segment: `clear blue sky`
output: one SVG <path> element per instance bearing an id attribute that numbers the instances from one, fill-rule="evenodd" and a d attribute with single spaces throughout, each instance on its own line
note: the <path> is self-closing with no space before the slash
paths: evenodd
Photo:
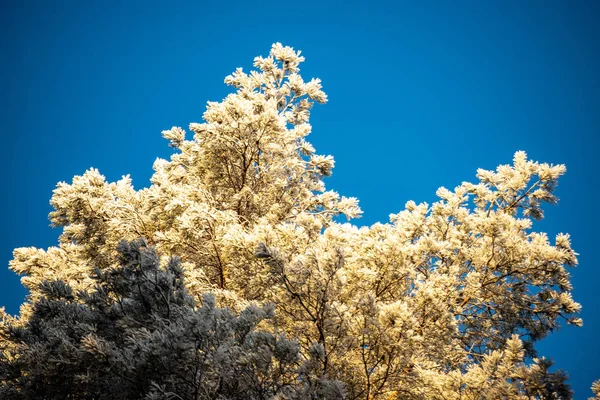
<path id="1" fill-rule="evenodd" d="M 334 154 L 337 164 L 328 186 L 347 196 L 358 196 L 365 214 L 360 224 L 387 221 L 388 215 L 399 211 L 408 199 L 431 202 L 438 186 L 453 187 L 463 181 L 473 181 L 477 167 L 490 168 L 510 161 L 515 150 L 525 150 L 535 160 L 567 164 L 568 171 L 558 187 L 559 206 L 546 209 L 547 220 L 533 226 L 548 233 L 570 232 L 581 263 L 573 272 L 574 298 L 583 304 L 584 328 L 565 328 L 539 344 L 540 351 L 570 373 L 577 400 L 587 398 L 592 380 L 600 378 L 600 298 L 597 294 L 600 271 L 597 261 L 599 216 L 595 206 L 599 195 L 600 59 L 600 1 L 448 1 L 429 2 L 323 1 L 277 2 L 197 1 L 3 1 L 0 17 L 0 115 L 1 119 L 0 176 L 3 184 L 0 212 L 0 303 L 15 313 L 25 294 L 17 276 L 7 270 L 13 248 L 25 246 L 47 247 L 55 244 L 59 232 L 48 227 L 49 198 L 55 185 L 96 166 L 111 181 L 130 173 L 137 189 L 148 185 L 153 159 L 171 154 L 159 131 L 200 121 L 207 100 L 220 101 L 228 91 L 222 79 L 240 65 L 248 69 L 255 55 L 265 55 L 275 40 L 304 51 L 304 77 L 321 77 L 331 102 L 314 110 L 312 142 L 321 154 Z"/>

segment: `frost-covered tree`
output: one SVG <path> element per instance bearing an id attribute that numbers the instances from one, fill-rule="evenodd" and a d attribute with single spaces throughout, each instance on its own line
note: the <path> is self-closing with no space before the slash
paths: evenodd
<path id="1" fill-rule="evenodd" d="M 319 369 L 319 345 L 315 346 L 304 361 L 300 360 L 298 344 L 281 336 L 257 329 L 258 325 L 273 318 L 273 308 L 268 305 L 263 306 L 249 305 L 239 315 L 216 306 L 214 296 L 205 295 L 199 307 L 185 288 L 183 271 L 178 258 L 171 258 L 163 269 L 156 254 L 142 239 L 131 243 L 123 242 L 118 249 L 121 266 L 97 271 L 91 277 L 97 284 L 94 290 L 75 293 L 69 285 L 62 281 L 44 282 L 40 287 L 40 297 L 33 307 L 32 315 L 23 326 L 7 320 L 3 329 L 4 343 L 14 344 L 6 348 L 0 361 L 0 398 L 23 399 L 168 399 L 191 400 L 228 399 L 271 399 L 275 397 L 294 399 L 319 398 L 344 398 L 341 384 L 324 379 Z"/>
<path id="2" fill-rule="evenodd" d="M 118 265 L 119 256 L 115 249 L 120 240 L 143 237 L 162 254 L 181 257 L 189 293 L 199 298 L 205 292 L 213 293 L 218 304 L 241 312 L 250 302 L 273 303 L 278 309 L 268 328 L 298 340 L 301 354 L 308 355 L 316 342 L 322 355 L 321 373 L 344 382 L 350 399 L 389 399 L 570 398 L 565 374 L 548 372 L 548 361 L 537 356 L 534 343 L 558 328 L 560 321 L 580 326 L 579 305 L 572 298 L 568 268 L 578 263 L 567 234 L 559 234 L 552 243 L 546 234 L 533 231 L 533 221 L 543 217 L 543 203 L 556 204 L 554 190 L 566 167 L 529 161 L 524 152 L 516 152 L 512 165 L 499 166 L 496 171 L 478 170 L 476 183 L 464 183 L 452 190 L 439 188 L 435 204 L 410 202 L 388 222 L 360 228 L 334 217 L 344 214 L 349 220 L 361 215 L 357 200 L 326 190 L 322 179 L 332 173 L 333 158 L 319 155 L 306 139 L 311 130 L 309 119 L 312 105 L 327 102 L 319 80 L 303 81 L 298 68 L 305 58 L 291 48 L 274 44 L 268 57 L 256 57 L 251 73 L 238 69 L 224 81 L 236 89 L 221 102 L 209 102 L 202 123 L 189 124 L 194 137 L 186 140 L 186 132 L 177 126 L 162 133 L 176 151 L 169 160 L 156 160 L 150 188 L 135 191 L 128 177 L 111 184 L 95 169 L 58 186 L 52 198 L 51 223 L 64 229 L 57 248 L 18 248 L 10 265 L 31 293 L 20 314 L 26 322 L 42 293 L 38 286 L 45 280 L 63 279 L 75 290 L 87 290 L 96 283 L 90 276 L 92 265 L 103 271 Z"/>

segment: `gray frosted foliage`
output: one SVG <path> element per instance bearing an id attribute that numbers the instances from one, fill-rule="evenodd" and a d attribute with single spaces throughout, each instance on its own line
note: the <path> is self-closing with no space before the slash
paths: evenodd
<path id="1" fill-rule="evenodd" d="M 119 245 L 120 267 L 96 271 L 93 277 L 97 285 L 93 290 L 74 293 L 70 286 L 62 281 L 44 282 L 42 286 L 43 298 L 34 304 L 32 316 L 22 325 L 16 322 L 5 321 L 2 326 L 2 354 L 0 358 L 0 398 L 5 399 L 313 399 L 344 399 L 342 384 L 322 376 L 322 362 L 317 348 L 305 357 L 300 355 L 297 342 L 257 328 L 261 321 L 273 318 L 274 307 L 250 305 L 238 315 L 229 309 L 216 307 L 214 296 L 206 293 L 198 304 L 185 290 L 183 271 L 178 258 L 171 258 L 167 266 L 161 269 L 156 252 L 142 239 L 128 243 L 124 241 Z"/>

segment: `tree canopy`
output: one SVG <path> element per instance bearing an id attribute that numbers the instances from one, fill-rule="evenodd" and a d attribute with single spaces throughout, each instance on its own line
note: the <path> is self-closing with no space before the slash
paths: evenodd
<path id="1" fill-rule="evenodd" d="M 41 298 L 34 306 L 32 315 L 24 325 L 6 323 L 3 338 L 14 346 L 6 348 L 1 370 L 3 379 L 0 394 L 2 398 L 87 399 L 271 399 L 276 396 L 295 399 L 314 398 L 344 398 L 341 383 L 324 380 L 318 368 L 320 351 L 317 344 L 305 360 L 300 360 L 298 344 L 279 335 L 256 329 L 259 324 L 273 317 L 273 305 L 249 305 L 238 315 L 216 306 L 214 296 L 205 294 L 199 306 L 185 288 L 183 271 L 178 258 L 171 258 L 165 267 L 160 268 L 158 255 L 142 239 L 130 243 L 122 242 L 117 249 L 120 256 L 120 266 L 102 271 L 96 269 L 91 277 L 97 284 L 93 290 L 74 293 L 71 287 L 63 281 L 46 281 L 40 286 Z"/>
<path id="2" fill-rule="evenodd" d="M 135 191 L 128 176 L 111 184 L 94 168 L 69 183 L 59 183 L 52 197 L 51 223 L 63 229 L 57 248 L 16 248 L 10 268 L 19 274 L 30 293 L 18 319 L 4 318 L 13 331 L 20 324 L 31 336 L 36 325 L 51 317 L 44 311 L 56 306 L 65 327 L 67 310 L 78 310 L 99 293 L 87 295 L 112 274 L 126 277 L 121 241 L 142 239 L 164 257 L 152 265 L 165 265 L 167 280 L 175 280 L 184 295 L 173 292 L 185 305 L 187 325 L 209 312 L 225 315 L 233 338 L 237 321 L 250 313 L 267 343 L 297 343 L 298 359 L 312 360 L 313 378 L 330 389 L 342 386 L 347 399 L 536 399 L 572 397 L 563 372 L 549 372 L 550 362 L 536 354 L 535 343 L 560 327 L 560 321 L 581 326 L 580 305 L 572 299 L 568 268 L 578 263 L 567 234 L 560 234 L 551 242 L 547 234 L 533 230 L 533 221 L 543 218 L 543 203 L 556 204 L 554 190 L 566 167 L 530 161 L 524 152 L 515 152 L 512 165 L 500 165 L 496 171 L 477 170 L 477 183 L 463 183 L 452 190 L 439 188 L 435 204 L 409 202 L 387 222 L 359 228 L 341 221 L 340 215 L 350 220 L 362 215 L 357 200 L 326 189 L 323 180 L 332 173 L 334 158 L 318 154 L 306 138 L 311 131 L 310 112 L 314 104 L 328 101 L 318 78 L 306 82 L 300 74 L 301 53 L 276 43 L 267 57 L 255 57 L 253 71 L 238 69 L 224 81 L 236 90 L 220 102 L 209 102 L 202 123 L 190 123 L 191 140 L 180 126 L 162 132 L 175 151 L 169 160 L 157 159 L 150 187 Z M 8 335 L 4 340 L 5 354 L 49 354 L 47 347 L 24 349 L 14 336 Z M 83 358 L 102 342 L 78 333 L 68 342 Z M 177 319 L 159 328 L 153 316 L 142 336 L 162 335 L 164 329 L 194 330 Z M 308 381 L 291 364 L 284 380 L 293 388 Z M 130 341 L 114 350 L 115 357 L 125 357 L 137 344 Z M 288 358 L 270 350 L 271 357 L 286 368 Z M 154 286 L 134 280 L 132 284 L 155 294 Z M 155 299 L 158 309 L 146 310 L 145 319 L 158 312 L 170 321 Z M 261 370 L 275 386 L 280 375 Z M 121 371 L 124 377 L 138 379 L 136 369 Z M 249 350 L 258 357 L 265 357 L 263 347 Z M 164 349 L 155 348 L 157 358 L 167 359 Z M 264 312 L 265 304 L 274 304 L 275 313 Z M 159 381 L 150 372 L 144 382 Z M 234 341 L 233 346 L 244 347 L 244 341 Z M 111 299 L 125 296 L 116 290 Z M 114 331 L 124 337 L 141 337 Z M 242 358 L 229 360 L 235 366 Z"/>

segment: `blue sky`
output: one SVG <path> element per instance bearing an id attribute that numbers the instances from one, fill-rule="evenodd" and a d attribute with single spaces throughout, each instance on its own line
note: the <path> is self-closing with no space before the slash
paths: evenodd
<path id="1" fill-rule="evenodd" d="M 463 181 L 474 181 L 476 170 L 510 162 L 515 150 L 526 150 L 533 160 L 566 164 L 568 171 L 558 187 L 559 206 L 546 208 L 546 219 L 533 227 L 539 231 L 570 233 L 581 264 L 573 271 L 574 298 L 583 304 L 584 328 L 565 328 L 539 344 L 540 353 L 554 359 L 558 367 L 568 370 L 577 399 L 586 399 L 593 380 L 600 378 L 600 299 L 597 295 L 600 270 L 595 259 L 599 218 L 595 207 L 598 196 L 600 105 L 600 1 L 511 1 L 363 2 L 333 1 L 271 2 L 91 1 L 5 1 L 0 16 L 1 85 L 0 108 L 3 144 L 0 148 L 0 178 L 3 183 L 0 212 L 0 303 L 15 313 L 26 294 L 17 277 L 7 269 L 13 248 L 27 246 L 46 247 L 56 244 L 59 231 L 48 226 L 49 198 L 55 185 L 96 166 L 111 182 L 129 173 L 137 189 L 148 185 L 155 157 L 168 157 L 171 151 L 159 133 L 164 129 L 200 121 L 207 101 L 219 101 L 229 92 L 222 79 L 239 66 L 250 68 L 254 56 L 267 54 L 271 44 L 277 41 L 303 51 L 305 78 L 320 77 L 331 102 L 314 110 L 312 142 L 319 154 L 333 154 L 337 166 L 327 185 L 345 195 L 358 197 L 365 213 L 359 224 L 387 221 L 389 214 L 400 211 L 407 200 L 433 202 L 438 186 L 453 187 Z"/>

